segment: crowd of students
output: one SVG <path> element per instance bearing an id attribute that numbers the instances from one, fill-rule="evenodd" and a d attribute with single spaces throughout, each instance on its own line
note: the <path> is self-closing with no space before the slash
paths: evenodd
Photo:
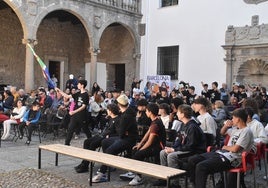
<path id="1" fill-rule="evenodd" d="M 192 183 L 197 187 L 206 187 L 206 181 L 208 174 L 223 171 L 241 164 L 241 152 L 246 151 L 256 151 L 255 145 L 259 142 L 268 143 L 267 134 L 265 130 L 268 119 L 267 110 L 267 96 L 265 87 L 252 87 L 236 84 L 232 85 L 232 90 L 228 90 L 225 83 L 219 90 L 217 82 L 213 82 L 210 88 L 202 82 L 203 89 L 200 94 L 195 93 L 195 87 L 181 81 L 179 87 L 172 89 L 163 84 L 156 89 L 148 81 L 143 91 L 140 87 L 142 80 L 134 79 L 130 91 L 123 91 L 116 89 L 104 92 L 98 84 L 94 83 L 90 91 L 86 90 L 87 80 L 79 79 L 74 85 L 69 83 L 64 91 L 57 88 L 52 88 L 48 91 L 41 87 L 27 95 L 21 88 L 18 92 L 14 86 L 5 91 L 0 104 L 0 120 L 3 124 L 4 133 L 0 139 L 5 140 L 9 139 L 11 124 L 18 124 L 20 132 L 19 138 L 23 139 L 25 127 L 28 131 L 26 145 L 31 143 L 31 134 L 40 118 L 44 117 L 47 122 L 47 130 L 57 134 L 60 128 L 66 130 L 65 144 L 70 145 L 74 134 L 79 135 L 82 129 L 88 138 L 84 141 L 84 149 L 95 150 L 100 147 L 103 152 L 114 155 L 124 152 L 125 156 L 142 161 L 150 159 L 157 164 L 186 170 L 190 173 Z M 141 185 L 143 181 L 142 175 L 129 172 L 119 176 L 124 180 L 130 180 L 129 185 Z M 106 172 L 108 166 L 102 165 L 91 182 L 102 182 L 107 181 Z M 88 172 L 88 161 L 82 161 L 75 169 L 77 173 Z M 219 148 L 214 152 L 206 153 L 206 146 L 214 146 Z M 231 135 L 228 144 L 223 146 L 223 139 L 226 134 Z M 166 181 L 158 180 L 152 185 L 166 185 Z M 234 176 L 230 175 L 228 183 L 233 183 Z M 56 126 L 50 123 L 56 120 L 60 124 Z M 74 86 L 69 88 L 70 84 Z M 16 108 L 12 107 L 16 104 Z"/>

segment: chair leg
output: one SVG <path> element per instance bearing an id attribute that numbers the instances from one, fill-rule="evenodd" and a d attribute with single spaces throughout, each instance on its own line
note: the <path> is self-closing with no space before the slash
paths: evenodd
<path id="1" fill-rule="evenodd" d="M 265 153 L 264 158 L 263 162 L 264 160 L 264 166 L 265 170 L 266 182 L 268 186 L 267 170 L 267 165 L 266 152 Z"/>
<path id="2" fill-rule="evenodd" d="M 237 175 L 237 188 L 240 188 L 240 172 L 238 172 Z"/>
<path id="3" fill-rule="evenodd" d="M 41 135 L 40 130 L 41 132 L 40 128 L 41 130 L 41 125 L 39 125 L 38 130 L 39 141 L 41 144 Z"/>
<path id="4" fill-rule="evenodd" d="M 226 178 L 227 174 L 226 173 L 228 172 L 224 171 L 223 173 L 224 181 L 224 188 L 227 188 L 227 176 Z"/>

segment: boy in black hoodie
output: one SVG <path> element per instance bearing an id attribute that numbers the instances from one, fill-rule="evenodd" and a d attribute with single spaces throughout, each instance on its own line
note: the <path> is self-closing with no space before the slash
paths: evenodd
<path id="1" fill-rule="evenodd" d="M 119 123 L 119 135 L 120 136 L 107 138 L 102 141 L 102 149 L 104 153 L 116 155 L 126 150 L 128 151 L 132 149 L 132 148 L 136 143 L 138 136 L 137 126 L 136 119 L 136 115 L 135 111 L 131 108 L 129 107 L 128 98 L 125 94 L 121 95 L 117 98 L 117 102 L 121 113 L 121 115 Z M 100 168 L 100 172 L 92 178 L 92 182 L 95 183 L 103 182 L 107 181 L 107 178 L 105 174 L 107 170 L 107 166 L 103 164 Z"/>

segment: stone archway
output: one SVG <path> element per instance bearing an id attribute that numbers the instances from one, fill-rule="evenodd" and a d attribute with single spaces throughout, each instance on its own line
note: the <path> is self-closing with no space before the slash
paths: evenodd
<path id="1" fill-rule="evenodd" d="M 106 63 L 106 71 L 107 79 L 106 86 L 107 90 L 111 90 L 115 84 L 119 89 L 124 90 L 128 90 L 130 87 L 132 81 L 135 76 L 137 67 L 136 62 L 134 57 L 135 53 L 135 41 L 130 31 L 123 25 L 117 22 L 115 22 L 106 27 L 102 33 L 100 40 L 100 48 L 101 52 L 98 56 L 98 62 Z"/>
<path id="2" fill-rule="evenodd" d="M 81 76 L 85 79 L 85 59 L 89 59 L 90 55 L 88 51 L 90 45 L 86 29 L 80 20 L 74 15 L 67 11 L 63 10 L 56 10 L 47 14 L 40 23 L 37 32 L 37 37 L 38 45 L 36 46 L 36 50 L 41 58 L 42 56 L 45 62 L 48 67 L 51 74 L 55 74 L 60 83 L 59 85 L 63 90 L 69 74 L 74 74 L 75 77 Z M 35 84 L 38 86 L 40 83 L 44 82 L 43 78 L 38 77 L 38 71 L 36 71 L 35 74 L 36 79 Z M 49 66 L 53 64 L 54 61 L 55 66 Z"/>
<path id="3" fill-rule="evenodd" d="M 24 33 L 22 25 L 21 20 L 18 15 L 6 2 L 0 1 L 0 32 L 1 36 L 0 55 L 0 83 L 5 84 L 14 85 L 20 88 L 24 88 L 24 74 L 20 73 L 24 73 L 25 65 L 24 67 L 25 61 L 25 45 L 23 45 L 21 41 Z"/>
<path id="4" fill-rule="evenodd" d="M 250 59 L 242 64 L 239 68 L 238 71 L 237 81 L 240 83 L 253 84 L 260 84 L 264 86 L 268 86 L 268 64 L 264 61 L 261 59 Z"/>

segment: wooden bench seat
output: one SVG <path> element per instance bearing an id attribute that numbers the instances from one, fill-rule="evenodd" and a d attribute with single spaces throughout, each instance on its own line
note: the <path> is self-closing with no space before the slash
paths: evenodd
<path id="1" fill-rule="evenodd" d="M 185 171 L 183 170 L 168 167 L 150 163 L 131 159 L 118 156 L 95 151 L 88 150 L 81 148 L 63 145 L 61 144 L 53 144 L 49 145 L 40 145 L 39 148 L 38 164 L 38 168 L 41 169 L 41 150 L 45 150 L 56 153 L 55 165 L 58 166 L 58 154 L 61 154 L 85 160 L 90 161 L 90 174 L 89 183 L 92 187 L 92 180 L 93 166 L 94 162 L 100 163 L 108 166 L 117 168 L 133 172 L 142 174 L 156 178 L 161 179 L 167 180 L 167 185 L 169 188 L 171 179 L 176 178 L 185 173 Z M 108 182 L 110 179 L 110 173 L 108 170 Z"/>

